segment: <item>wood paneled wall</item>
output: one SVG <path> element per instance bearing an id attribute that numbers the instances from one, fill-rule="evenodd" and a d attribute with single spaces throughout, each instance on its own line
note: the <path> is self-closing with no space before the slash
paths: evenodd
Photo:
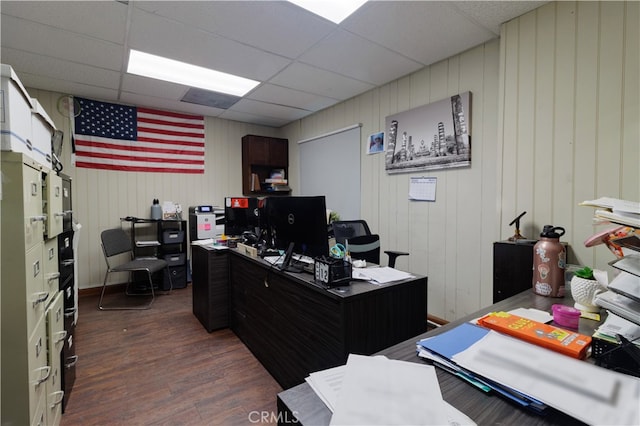
<path id="1" fill-rule="evenodd" d="M 397 267 L 429 276 L 428 313 L 451 321 L 492 303 L 492 243 L 510 236 L 514 230 L 507 225 L 517 214 L 527 211 L 522 223 L 523 233 L 534 238 L 545 223 L 565 226 L 575 262 L 603 268 L 612 257 L 604 248 L 586 249 L 581 243 L 598 228 L 591 226 L 592 209 L 576 205 L 581 201 L 605 195 L 635 200 L 640 199 L 640 155 L 638 62 L 640 17 L 638 2 L 553 2 L 503 25 L 501 37 L 276 130 L 207 117 L 206 173 L 201 176 L 122 173 L 76 169 L 70 165 L 69 121 L 57 112 L 58 94 L 31 90 L 65 134 L 64 172 L 74 177 L 74 210 L 83 227 L 80 246 L 81 258 L 79 275 L 81 288 L 100 286 L 105 269 L 99 244 L 99 231 L 119 224 L 119 217 L 130 215 L 146 216 L 152 199 L 179 201 L 185 207 L 202 203 L 221 204 L 224 196 L 241 193 L 241 137 L 248 133 L 289 138 L 290 148 L 290 181 L 295 194 L 300 176 L 297 141 L 362 122 L 361 191 L 361 214 L 381 237 L 383 249 L 408 250 L 412 255 L 399 258 Z M 471 121 L 472 167 L 415 174 L 388 175 L 384 170 L 384 155 L 367 155 L 365 141 L 370 134 L 384 130 L 385 116 L 433 102 L 467 90 L 473 93 Z M 409 178 L 413 176 L 437 176 L 436 203 L 408 201 Z M 327 179 L 340 179 L 340 171 L 327 166 Z"/>
<path id="2" fill-rule="evenodd" d="M 299 173 L 297 141 L 361 122 L 361 213 L 373 231 L 381 235 L 381 248 L 408 251 L 411 256 L 398 258 L 397 268 L 428 276 L 428 313 L 449 320 L 474 311 L 492 301 L 492 243 L 498 235 L 496 212 L 496 184 L 498 90 L 499 40 L 494 40 L 301 120 L 284 128 L 290 147 L 290 177 L 295 182 Z M 390 175 L 385 172 L 384 155 L 366 155 L 366 142 L 370 134 L 385 130 L 385 116 L 434 102 L 465 91 L 472 91 L 471 124 L 472 166 L 468 168 Z M 411 176 L 437 176 L 436 203 L 408 201 L 409 182 Z M 327 179 L 341 179 L 340 171 L 327 166 Z"/>
<path id="3" fill-rule="evenodd" d="M 615 258 L 604 246 L 585 248 L 583 241 L 598 230 L 609 229 L 611 225 L 593 226 L 593 208 L 578 206 L 581 201 L 607 196 L 639 201 L 640 194 L 639 53 L 640 2 L 553 2 L 502 26 L 500 64 L 500 119 L 499 150 L 500 186 L 499 190 L 501 237 L 506 238 L 513 232 L 506 227 L 510 220 L 523 210 L 529 212 L 523 219 L 523 234 L 536 238 L 544 224 L 561 225 L 567 230 L 563 240 L 570 243 L 570 260 L 576 263 L 613 271 L 606 263 Z"/>

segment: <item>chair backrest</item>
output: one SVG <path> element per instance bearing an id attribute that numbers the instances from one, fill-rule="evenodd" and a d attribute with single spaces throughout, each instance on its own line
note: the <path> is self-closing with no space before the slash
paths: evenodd
<path id="1" fill-rule="evenodd" d="M 366 221 L 362 220 L 349 220 L 347 221 L 337 221 L 332 223 L 332 226 L 336 242 L 344 245 L 347 238 L 349 238 L 367 235 L 372 235 Z"/>
<path id="2" fill-rule="evenodd" d="M 101 240 L 104 253 L 106 258 L 119 254 L 132 251 L 132 244 L 131 239 L 123 229 L 119 228 L 104 230 L 101 234 Z"/>
<path id="3" fill-rule="evenodd" d="M 347 249 L 352 259 L 363 260 L 369 263 L 380 264 L 380 239 L 378 234 L 371 234 L 369 235 L 365 235 L 348 238 L 346 242 Z"/>

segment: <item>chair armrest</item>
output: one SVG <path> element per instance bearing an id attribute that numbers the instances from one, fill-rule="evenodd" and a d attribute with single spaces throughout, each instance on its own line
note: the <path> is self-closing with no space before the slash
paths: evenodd
<path id="1" fill-rule="evenodd" d="M 384 253 L 386 253 L 389 257 L 389 259 L 388 266 L 394 268 L 397 257 L 405 255 L 409 255 L 411 253 L 398 251 L 389 250 L 385 250 Z"/>

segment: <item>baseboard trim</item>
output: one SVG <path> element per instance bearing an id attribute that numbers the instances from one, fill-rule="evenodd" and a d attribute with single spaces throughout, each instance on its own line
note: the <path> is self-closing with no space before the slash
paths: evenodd
<path id="1" fill-rule="evenodd" d="M 448 324 L 448 321 L 446 320 L 433 315 L 428 314 L 427 317 L 427 322 L 437 327 L 439 327 Z"/>
<path id="2" fill-rule="evenodd" d="M 95 296 L 100 295 L 102 290 L 102 286 L 98 287 L 78 289 L 78 297 L 89 296 Z M 120 293 L 124 292 L 126 283 L 110 285 L 106 286 L 105 294 Z"/>

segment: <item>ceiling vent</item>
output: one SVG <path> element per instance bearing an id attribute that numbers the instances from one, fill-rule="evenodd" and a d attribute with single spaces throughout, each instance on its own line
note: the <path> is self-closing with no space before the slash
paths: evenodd
<path id="1" fill-rule="evenodd" d="M 227 109 L 241 99 L 241 97 L 222 93 L 195 88 L 190 88 L 181 100 L 183 102 L 201 105 L 221 109 Z"/>

